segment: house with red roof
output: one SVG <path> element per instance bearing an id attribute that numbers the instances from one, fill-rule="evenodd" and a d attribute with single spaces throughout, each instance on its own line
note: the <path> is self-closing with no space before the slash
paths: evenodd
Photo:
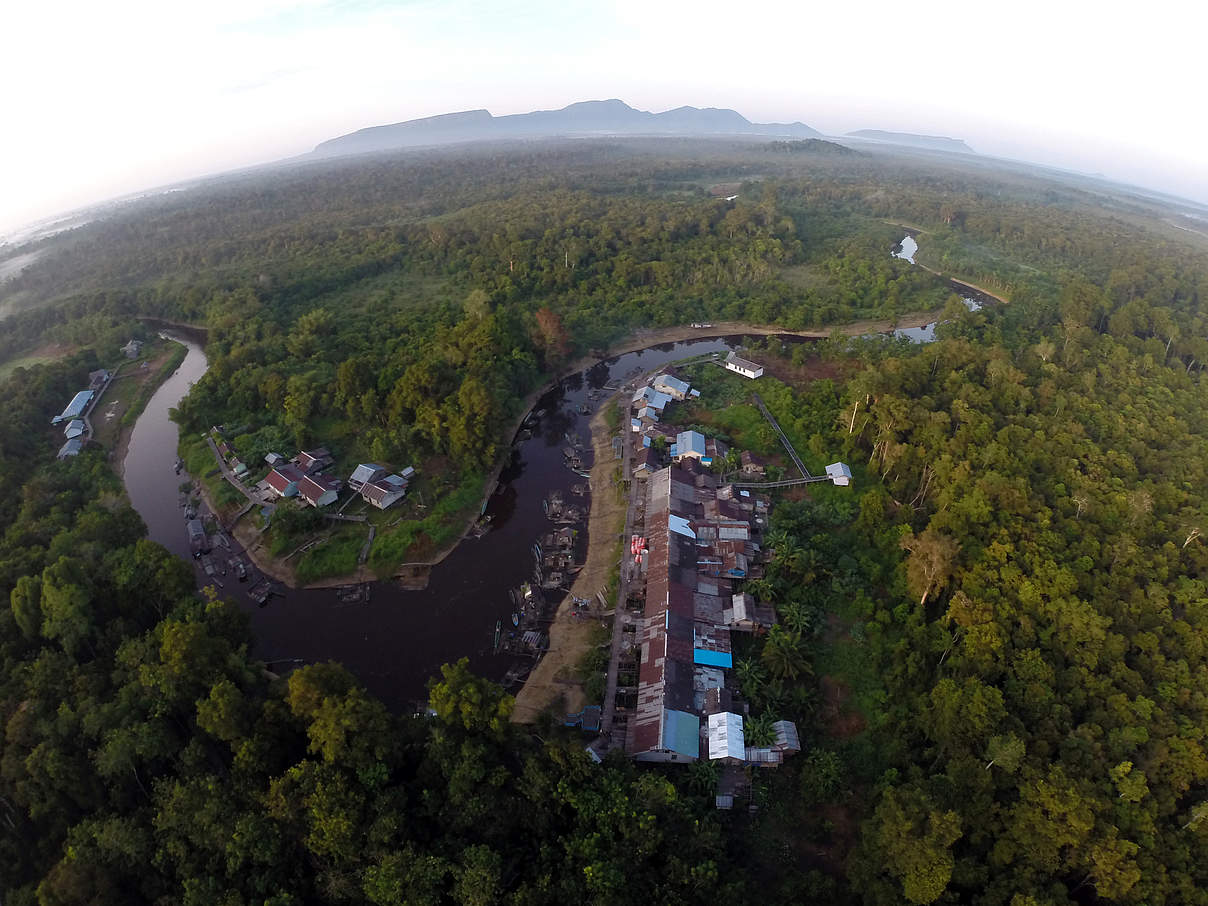
<path id="1" fill-rule="evenodd" d="M 297 484 L 298 494 L 310 505 L 314 507 L 323 507 L 337 500 L 342 483 L 338 478 L 327 476 L 312 476 L 308 475 L 301 478 Z"/>
<path id="2" fill-rule="evenodd" d="M 298 468 L 290 464 L 281 464 L 272 470 L 265 480 L 270 489 L 279 497 L 295 497 L 298 493 L 298 483 L 305 476 Z"/>

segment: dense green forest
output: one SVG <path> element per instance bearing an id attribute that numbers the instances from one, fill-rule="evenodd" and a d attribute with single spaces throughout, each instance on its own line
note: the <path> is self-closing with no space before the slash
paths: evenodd
<path id="1" fill-rule="evenodd" d="M 0 355 L 14 356 L 51 340 L 86 349 L 57 363 L 16 371 L 0 416 L 0 591 L 12 605 L 0 611 L 0 879 L 6 903 L 744 903 L 771 896 L 787 903 L 1208 904 L 1208 548 L 1208 423 L 1203 401 L 1208 255 L 1139 198 L 1010 172 L 869 153 L 842 156 L 746 146 L 630 142 L 380 157 L 241 176 L 143 203 L 46 245 L 44 257 L 1 291 L 22 312 L 7 320 Z M 432 716 L 392 716 L 337 665 L 313 665 L 281 679 L 263 671 L 238 608 L 194 591 L 191 571 L 149 541 L 100 453 L 54 464 L 47 423 L 68 393 L 142 314 L 209 326 L 211 370 L 180 410 L 189 427 L 230 420 L 300 441 L 347 437 L 347 455 L 436 463 L 465 476 L 495 461 L 521 398 L 571 359 L 637 328 L 723 318 L 804 328 L 941 308 L 951 295 L 943 281 L 888 255 L 905 225 L 918 232 L 922 263 L 1002 292 L 1011 304 L 973 312 L 948 304 L 935 344 L 833 338 L 811 349 L 760 348 L 775 375 L 760 391 L 803 453 L 847 459 L 855 485 L 778 500 L 764 542 L 775 555 L 754 592 L 777 605 L 780 626 L 740 646 L 736 675 L 758 731 L 776 717 L 797 720 L 806 750 L 782 769 L 755 777 L 754 813 L 714 811 L 711 768 L 638 769 L 620 759 L 593 766 L 569 730 L 511 726 L 509 697 L 454 664 L 432 682 Z M 774 449 L 736 395 L 700 426 L 767 453 Z M 735 202 L 713 198 L 712 186 L 737 183 Z"/>

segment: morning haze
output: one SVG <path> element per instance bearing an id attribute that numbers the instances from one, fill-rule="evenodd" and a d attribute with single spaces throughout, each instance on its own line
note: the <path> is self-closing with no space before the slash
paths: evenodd
<path id="1" fill-rule="evenodd" d="M 24 86 L 5 105 L 9 141 L 0 154 L 0 230 L 106 198 L 237 167 L 292 157 L 335 135 L 409 119 L 483 107 L 500 116 L 612 97 L 653 112 L 689 105 L 733 108 L 755 122 L 804 122 L 829 135 L 872 129 L 958 137 L 984 154 L 1048 163 L 1208 201 L 1203 117 L 1195 116 L 1197 37 L 1205 28 L 1203 6 L 1157 3 L 1146 16 L 1082 15 L 1073 7 L 1031 1 L 993 12 L 953 1 L 905 12 L 899 3 L 862 4 L 858 10 L 795 4 L 770 5 L 740 19 L 723 3 L 520 4 L 434 3 L 367 4 L 256 2 L 208 4 L 203 12 L 145 2 L 118 3 L 101 10 L 79 3 L 72 30 L 64 31 L 53 8 L 30 3 L 9 14 L 5 31 L 16 37 L 0 65 L 5 84 Z M 53 47 L 57 64 L 48 67 L 45 52 Z"/>

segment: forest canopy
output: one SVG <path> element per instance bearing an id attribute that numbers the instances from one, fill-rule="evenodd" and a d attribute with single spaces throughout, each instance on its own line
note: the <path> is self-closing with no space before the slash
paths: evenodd
<path id="1" fill-rule="evenodd" d="M 138 204 L 45 244 L 43 257 L 0 290 L 10 308 L 0 358 L 55 340 L 81 351 L 14 373 L 0 415 L 0 658 L 0 881 L 6 903 L 640 903 L 751 902 L 752 890 L 787 903 L 1208 904 L 1208 507 L 1208 426 L 1202 381 L 1208 354 L 1208 252 L 1144 197 L 1100 186 L 921 156 L 811 154 L 764 146 L 670 142 L 560 143 L 374 157 L 229 177 Z M 179 409 L 185 427 L 237 422 L 250 438 L 347 439 L 346 456 L 436 463 L 473 480 L 501 456 L 524 397 L 569 363 L 637 329 L 712 320 L 820 328 L 943 310 L 934 344 L 834 337 L 809 348 L 757 347 L 771 372 L 759 391 L 800 450 L 850 461 L 855 484 L 777 500 L 764 541 L 771 561 L 751 592 L 775 606 L 779 626 L 740 645 L 735 673 L 757 735 L 784 716 L 801 728 L 803 755 L 753 779 L 752 811 L 718 812 L 711 766 L 641 769 L 617 757 L 592 765 L 572 730 L 512 725 L 510 696 L 455 663 L 431 680 L 431 716 L 392 715 L 338 664 L 315 664 L 277 678 L 256 661 L 245 615 L 213 593 L 197 593 L 190 569 L 150 541 L 100 452 L 55 464 L 47 424 L 67 393 L 146 316 L 207 326 L 210 371 Z M 704 374 L 726 406 L 698 413 L 703 429 L 765 452 L 742 393 Z M 1010 300 L 969 312 L 940 277 L 889 255 L 907 229 L 918 238 L 920 263 Z"/>

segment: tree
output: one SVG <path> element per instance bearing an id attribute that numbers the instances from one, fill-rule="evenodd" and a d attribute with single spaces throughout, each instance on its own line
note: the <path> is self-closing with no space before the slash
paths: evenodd
<path id="1" fill-rule="evenodd" d="M 886 791 L 875 812 L 873 820 L 875 845 L 879 848 L 886 870 L 900 881 L 905 898 L 912 903 L 928 904 L 938 900 L 947 887 L 955 864 L 950 848 L 961 836 L 961 821 L 954 811 L 939 811 L 925 793 L 909 789 Z"/>
<path id="2" fill-rule="evenodd" d="M 83 564 L 69 557 L 61 557 L 55 564 L 47 567 L 42 576 L 40 604 L 43 617 L 41 632 L 49 640 L 58 641 L 69 655 L 75 657 L 87 642 L 93 630 L 93 610 L 90 606 L 91 596 Z"/>
<path id="3" fill-rule="evenodd" d="M 911 593 L 919 595 L 919 604 L 924 605 L 932 591 L 943 587 L 951 574 L 960 545 L 956 540 L 935 530 L 928 528 L 918 535 L 908 534 L 901 540 L 901 548 L 910 552 L 906 562 L 907 580 Z"/>
<path id="4" fill-rule="evenodd" d="M 775 624 L 770 630 L 762 654 L 762 659 L 772 677 L 780 681 L 795 680 L 801 676 L 810 673 L 812 669 L 807 659 L 798 634 Z"/>
<path id="5" fill-rule="evenodd" d="M 537 311 L 535 316 L 540 340 L 543 348 L 547 365 L 550 369 L 556 371 L 568 358 L 570 350 L 569 337 L 560 316 L 548 307 L 543 307 Z"/>
<path id="6" fill-rule="evenodd" d="M 1004 735 L 998 735 L 991 737 L 985 753 L 989 760 L 986 766 L 986 771 L 995 765 L 1009 774 L 1014 774 L 1019 767 L 1025 754 L 1025 745 L 1022 739 L 1011 733 Z"/>
<path id="7" fill-rule="evenodd" d="M 468 658 L 463 658 L 455 664 L 441 665 L 441 680 L 432 679 L 429 686 L 429 704 L 443 724 L 477 733 L 485 733 L 500 739 L 506 733 L 514 702 L 513 698 L 496 685 L 473 675 L 468 668 Z"/>
<path id="8" fill-rule="evenodd" d="M 37 576 L 21 576 L 10 594 L 10 601 L 15 621 L 27 639 L 33 639 L 38 635 L 42 621 L 41 598 L 41 578 Z"/>

